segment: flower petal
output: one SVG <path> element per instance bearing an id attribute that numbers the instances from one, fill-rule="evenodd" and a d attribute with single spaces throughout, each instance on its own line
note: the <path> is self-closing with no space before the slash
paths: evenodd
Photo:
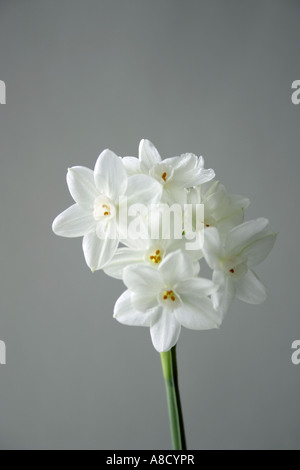
<path id="1" fill-rule="evenodd" d="M 91 212 L 84 209 L 77 204 L 74 204 L 57 216 L 53 222 L 52 227 L 54 233 L 60 236 L 73 238 L 82 236 L 90 232 L 96 228 L 96 223 Z"/>
<path id="2" fill-rule="evenodd" d="M 128 266 L 134 264 L 142 263 L 144 260 L 144 251 L 133 250 L 124 246 L 123 248 L 119 248 L 116 252 L 114 256 L 109 263 L 105 266 L 104 271 L 106 274 L 117 279 L 122 279 L 124 269 Z"/>
<path id="3" fill-rule="evenodd" d="M 174 183 L 177 188 L 189 188 L 193 186 L 196 186 L 209 181 L 215 177 L 215 172 L 211 169 L 206 170 L 202 168 L 197 156 L 190 153 L 181 155 L 180 157 L 174 157 L 164 160 L 164 164 L 165 163 L 171 166 L 174 170 L 174 174 L 172 178 L 172 183 Z"/>
<path id="4" fill-rule="evenodd" d="M 83 248 L 85 259 L 87 264 L 93 272 L 104 267 L 113 257 L 117 249 L 119 241 L 116 237 L 110 239 L 110 233 L 115 233 L 114 223 L 110 222 L 107 226 L 107 235 L 105 239 L 99 239 L 95 231 L 84 236 L 83 241 Z"/>
<path id="5" fill-rule="evenodd" d="M 248 270 L 248 272 L 240 279 L 236 283 L 236 296 L 241 300 L 247 303 L 252 304 L 259 304 L 265 301 L 267 296 L 265 287 L 257 276 L 252 270 Z"/>
<path id="6" fill-rule="evenodd" d="M 250 204 L 250 200 L 247 198 L 243 196 L 234 194 L 229 196 L 230 199 L 232 204 L 242 208 L 244 209 L 248 208 Z"/>
<path id="7" fill-rule="evenodd" d="M 194 268 L 193 263 L 190 257 L 180 250 L 176 251 L 168 254 L 163 260 L 159 266 L 158 270 L 162 277 L 164 281 L 166 287 L 172 287 L 177 284 L 180 285 L 183 280 L 191 278 L 194 276 Z"/>
<path id="8" fill-rule="evenodd" d="M 277 235 L 278 234 L 269 234 L 260 239 L 253 242 L 249 245 L 241 252 L 241 256 L 245 256 L 247 259 L 247 264 L 250 268 L 259 264 L 267 257 L 274 245 Z"/>
<path id="9" fill-rule="evenodd" d="M 219 232 L 222 233 L 226 234 L 232 229 L 236 226 L 242 224 L 244 220 L 244 210 L 240 208 L 238 208 L 234 211 L 233 211 L 220 220 L 217 221 L 217 227 Z"/>
<path id="10" fill-rule="evenodd" d="M 121 159 L 114 153 L 110 150 L 106 148 L 100 155 L 97 160 L 95 167 L 94 173 L 95 183 L 99 191 L 107 196 L 115 202 L 118 202 L 118 197 L 124 195 L 127 185 L 127 175 Z"/>
<path id="11" fill-rule="evenodd" d="M 163 161 L 165 164 L 170 166 L 174 169 L 174 173 L 173 177 L 175 176 L 178 182 L 182 181 L 181 175 L 191 171 L 195 169 L 197 166 L 198 162 L 198 158 L 195 154 L 189 153 L 185 153 L 180 156 L 172 157 L 164 159 Z"/>
<path id="12" fill-rule="evenodd" d="M 115 305 L 114 310 L 114 318 L 123 324 L 131 326 L 151 326 L 152 321 L 155 321 L 159 308 L 155 309 L 150 312 L 144 313 L 135 310 L 132 305 L 131 298 L 131 293 L 128 289 L 120 296 Z"/>
<path id="13" fill-rule="evenodd" d="M 134 157 L 128 157 L 130 156 L 126 157 L 123 157 L 122 160 L 123 165 L 126 170 L 128 176 L 132 176 L 133 175 L 138 174 L 141 172 L 140 167 L 140 162 L 138 158 Z"/>
<path id="14" fill-rule="evenodd" d="M 95 185 L 94 179 L 94 175 L 93 171 L 85 167 L 80 166 L 76 166 L 69 169 L 67 175 L 67 181 L 68 187 L 72 197 L 78 204 L 89 207 L 91 210 L 93 207 L 93 203 L 98 194 L 99 194 Z"/>
<path id="15" fill-rule="evenodd" d="M 190 329 L 197 330 L 207 330 L 212 329 L 219 328 L 221 321 L 221 317 L 219 313 L 214 310 L 211 300 L 207 298 L 199 296 L 197 300 L 195 294 L 192 300 L 188 297 L 182 297 L 182 305 L 175 311 L 175 315 L 179 323 L 183 326 Z"/>
<path id="16" fill-rule="evenodd" d="M 178 187 L 175 182 L 174 184 L 169 184 L 165 186 L 164 185 L 163 192 L 162 201 L 170 205 L 177 204 L 181 205 L 182 207 L 187 201 L 187 196 L 188 194 L 185 188 Z"/>
<path id="17" fill-rule="evenodd" d="M 211 294 L 217 290 L 217 286 L 210 280 L 205 278 L 192 278 L 184 280 L 180 283 L 176 289 L 176 292 L 181 296 L 194 297 L 195 295 L 200 298 L 200 297 L 204 297 Z"/>
<path id="18" fill-rule="evenodd" d="M 128 182 L 126 194 L 128 207 L 133 204 L 142 204 L 148 207 L 151 204 L 156 204 L 160 202 L 162 193 L 162 185 L 153 178 L 149 176 L 142 174 L 134 175 L 128 178 Z"/>
<path id="19" fill-rule="evenodd" d="M 205 228 L 204 234 L 204 238 L 203 253 L 206 260 L 210 268 L 214 269 L 218 266 L 222 251 L 221 241 L 219 233 L 217 229 L 213 227 Z"/>
<path id="20" fill-rule="evenodd" d="M 154 293 L 159 293 L 162 287 L 162 281 L 157 269 L 153 267 L 142 264 L 138 265 L 134 265 L 126 267 L 123 273 L 123 280 L 125 284 L 132 292 L 143 293 L 147 295 L 150 291 Z"/>
<path id="21" fill-rule="evenodd" d="M 239 254 L 246 246 L 260 238 L 266 235 L 266 230 L 268 226 L 268 220 L 264 218 L 259 218 L 244 223 L 232 229 L 228 235 L 227 240 L 227 250 L 228 254 Z"/>
<path id="22" fill-rule="evenodd" d="M 132 292 L 132 298 L 131 296 L 133 306 L 137 311 L 146 312 L 153 309 L 153 308 L 157 308 L 159 306 L 158 304 L 157 293 L 152 291 L 153 290 L 149 290 L 149 292 Z"/>
<path id="23" fill-rule="evenodd" d="M 152 341 L 155 348 L 158 352 L 165 352 L 169 350 L 174 346 L 175 346 L 180 336 L 181 326 L 178 322 L 174 314 L 171 312 L 163 310 L 156 321 L 150 328 L 150 332 Z"/>
<path id="24" fill-rule="evenodd" d="M 212 169 L 206 169 L 200 168 L 202 169 L 197 169 L 197 171 L 194 176 L 193 179 L 191 177 L 193 184 L 193 186 L 200 185 L 210 181 L 215 178 L 215 171 Z"/>
<path id="25" fill-rule="evenodd" d="M 161 162 L 161 157 L 159 153 L 155 147 L 149 140 L 145 139 L 142 139 L 139 145 L 139 155 L 140 167 L 142 172 L 148 173 L 154 165 Z"/>
<path id="26" fill-rule="evenodd" d="M 224 282 L 220 286 L 218 291 L 212 294 L 212 299 L 214 308 L 221 313 L 223 319 L 225 315 L 226 315 L 233 302 L 235 295 L 235 284 L 233 280 L 228 276 L 224 276 Z M 216 272 L 221 274 L 218 271 Z"/>

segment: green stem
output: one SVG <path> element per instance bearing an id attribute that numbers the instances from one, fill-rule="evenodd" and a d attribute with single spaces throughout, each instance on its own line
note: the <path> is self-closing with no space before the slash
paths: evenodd
<path id="1" fill-rule="evenodd" d="M 186 444 L 182 411 L 180 397 L 178 382 L 177 362 L 176 355 L 176 345 L 171 350 L 161 353 L 161 360 L 166 389 L 170 422 L 173 450 L 186 450 Z"/>

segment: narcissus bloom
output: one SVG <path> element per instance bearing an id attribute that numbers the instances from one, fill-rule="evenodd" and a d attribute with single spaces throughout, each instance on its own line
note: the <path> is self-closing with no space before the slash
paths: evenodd
<path id="1" fill-rule="evenodd" d="M 193 264 L 190 258 L 180 250 L 166 256 L 156 269 L 150 266 L 140 264 L 127 267 L 124 271 L 123 276 L 124 283 L 129 288 L 121 296 L 115 305 L 114 316 L 119 322 L 128 325 L 146 326 L 150 327 L 151 338 L 155 349 L 160 352 L 167 351 L 177 343 L 182 326 L 190 329 L 203 330 L 218 328 L 221 323 L 221 317 L 214 309 L 208 296 L 216 290 L 214 283 L 204 278 L 195 277 Z"/>
<path id="2" fill-rule="evenodd" d="M 121 229 L 118 216 L 122 197 L 126 197 L 126 204 L 129 206 L 136 203 L 147 205 L 160 202 L 161 196 L 161 186 L 151 177 L 141 174 L 128 177 L 121 160 L 111 150 L 104 150 L 100 155 L 96 163 L 94 171 L 82 166 L 77 166 L 68 170 L 67 177 L 67 183 L 75 204 L 70 207 L 60 214 L 53 222 L 53 231 L 58 235 L 66 237 L 83 237 L 83 250 L 86 262 L 92 271 L 102 268 L 110 261 L 118 248 Z"/>
<path id="3" fill-rule="evenodd" d="M 260 218 L 255 220 L 249 221 L 237 226 L 232 229 L 222 237 L 216 228 L 208 228 L 205 232 L 205 241 L 203 251 L 206 260 L 208 264 L 213 270 L 213 280 L 219 287 L 217 292 L 213 293 L 212 297 L 214 306 L 224 316 L 230 307 L 235 297 L 245 302 L 252 304 L 260 304 L 266 299 L 266 291 L 264 286 L 255 273 L 252 268 L 260 263 L 266 258 L 273 246 L 277 235 L 268 231 L 268 220 L 264 218 Z"/>
<path id="4" fill-rule="evenodd" d="M 163 221 L 164 215 L 163 211 L 154 209 L 148 213 L 148 216 L 139 221 L 139 226 L 140 230 L 143 234 L 143 238 L 139 237 L 122 239 L 123 246 L 118 249 L 112 259 L 104 269 L 105 273 L 112 277 L 119 279 L 123 279 L 123 272 L 126 267 L 133 264 L 145 264 L 157 268 L 168 254 L 178 250 L 185 251 L 187 241 L 183 235 L 178 239 L 174 239 L 174 223 L 170 227 L 165 225 Z M 185 252 L 192 260 L 194 267 L 194 275 L 198 274 L 200 269 L 199 260 L 199 251 L 194 250 L 190 250 Z M 150 215 L 156 212 L 156 217 L 153 221 Z M 158 233 L 159 237 L 153 237 L 152 231 Z"/>
<path id="5" fill-rule="evenodd" d="M 258 304 L 266 298 L 265 288 L 252 269 L 266 257 L 273 246 L 276 235 L 269 232 L 267 220 L 262 218 L 244 223 L 244 212 L 250 201 L 244 197 L 228 194 L 222 184 L 213 180 L 215 174 L 213 170 L 204 168 L 203 158 L 189 153 L 163 160 L 150 140 L 142 139 L 139 146 L 139 157 L 119 157 L 109 150 L 105 150 L 100 154 L 93 171 L 80 165 L 69 169 L 67 176 L 68 187 L 75 203 L 56 218 L 52 224 L 55 234 L 67 237 L 83 237 L 83 249 L 86 262 L 92 271 L 103 269 L 108 275 L 123 280 L 128 289 L 117 302 L 114 315 L 122 324 L 149 325 L 154 346 L 159 351 L 166 351 L 176 344 L 182 325 L 194 329 L 206 329 L 219 327 L 235 297 L 249 303 Z M 207 280 L 199 277 L 200 265 L 205 261 L 213 271 L 212 280 Z M 204 235 L 204 246 L 188 243 L 191 231 L 196 238 Z M 186 219 L 177 221 L 177 213 L 184 213 L 187 207 L 189 203 Z M 172 211 L 174 216 L 169 225 L 164 223 Z M 160 214 L 153 226 L 152 216 L 156 213 Z M 204 213 L 198 210 L 199 203 L 204 206 Z M 124 221 L 121 216 L 123 209 L 127 213 Z M 143 208 L 138 217 L 138 207 Z"/>
<path id="6" fill-rule="evenodd" d="M 188 191 L 188 202 L 194 206 L 197 204 L 204 204 L 204 219 L 203 221 L 204 227 L 216 227 L 220 232 L 225 232 L 244 221 L 244 210 L 249 206 L 250 202 L 247 198 L 237 195 L 229 195 L 223 185 L 218 181 L 213 180 L 191 189 Z"/>
<path id="7" fill-rule="evenodd" d="M 204 169 L 204 159 L 191 153 L 187 153 L 180 156 L 168 158 L 163 160 L 155 146 L 148 140 L 144 139 L 140 141 L 139 150 L 139 158 L 131 157 L 123 157 L 123 163 L 129 175 L 143 173 L 152 177 L 161 185 L 163 192 L 162 201 L 171 204 L 175 203 L 184 204 L 187 199 L 187 195 L 186 188 L 188 188 L 202 184 L 213 179 L 216 173 L 211 169 Z"/>

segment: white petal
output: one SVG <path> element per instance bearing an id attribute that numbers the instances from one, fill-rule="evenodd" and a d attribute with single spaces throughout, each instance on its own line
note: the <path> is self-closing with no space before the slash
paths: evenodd
<path id="1" fill-rule="evenodd" d="M 186 298 L 182 298 L 183 302 L 181 306 L 175 311 L 175 315 L 179 323 L 183 326 L 190 329 L 199 330 L 207 330 L 212 329 L 219 328 L 221 322 L 221 318 L 220 314 L 215 311 L 212 304 L 211 299 L 205 298 L 199 296 L 197 300 L 195 296 L 192 300 L 187 297 Z"/>
<path id="2" fill-rule="evenodd" d="M 233 204 L 240 207 L 244 209 L 248 208 L 250 204 L 250 200 L 247 198 L 243 196 L 239 195 L 230 195 L 229 197 L 232 203 Z"/>
<path id="3" fill-rule="evenodd" d="M 177 182 L 182 181 L 181 175 L 193 170 L 197 167 L 198 161 L 198 159 L 196 155 L 191 153 L 187 153 L 180 156 L 164 159 L 164 163 L 167 165 L 171 166 L 174 170 L 174 177 L 175 175 Z"/>
<path id="4" fill-rule="evenodd" d="M 143 174 L 135 175 L 128 178 L 128 182 L 126 194 L 128 207 L 133 204 L 142 204 L 148 207 L 151 204 L 156 204 L 160 202 L 162 193 L 162 185 L 153 178 Z"/>
<path id="5" fill-rule="evenodd" d="M 200 185 L 210 181 L 215 178 L 215 173 L 213 169 L 200 169 L 200 172 L 199 169 L 198 169 L 194 176 L 193 181 L 193 186 Z"/>
<path id="6" fill-rule="evenodd" d="M 237 208 L 236 210 L 230 213 L 226 214 L 227 215 L 223 218 L 217 221 L 217 228 L 220 233 L 222 233 L 226 234 L 232 229 L 236 226 L 242 224 L 244 220 L 244 210 L 240 208 Z"/>
<path id="7" fill-rule="evenodd" d="M 124 195 L 127 185 L 127 176 L 126 171 L 124 167 L 120 158 L 110 150 L 106 149 L 100 155 L 96 163 L 94 173 L 95 183 L 99 191 L 107 196 L 115 202 L 118 202 L 118 197 Z"/>
<path id="8" fill-rule="evenodd" d="M 120 296 L 115 305 L 114 310 L 114 318 L 118 320 L 120 323 L 131 326 L 151 326 L 152 321 L 155 321 L 159 308 L 150 312 L 144 313 L 135 310 L 132 305 L 131 298 L 131 293 L 128 289 Z"/>
<path id="9" fill-rule="evenodd" d="M 206 260 L 210 268 L 214 269 L 218 266 L 222 251 L 221 241 L 219 233 L 217 229 L 213 227 L 205 228 L 204 235 L 204 240 L 203 253 Z"/>
<path id="10" fill-rule="evenodd" d="M 93 171 L 85 167 L 77 166 L 69 169 L 67 175 L 67 181 L 68 187 L 72 197 L 78 204 L 92 208 L 93 208 L 93 203 L 98 194 L 97 188 L 96 188 L 94 180 L 94 175 Z"/>
<path id="11" fill-rule="evenodd" d="M 155 348 L 159 352 L 165 352 L 169 350 L 176 345 L 180 335 L 181 327 L 173 313 L 168 311 L 163 310 L 163 311 L 154 324 L 151 326 L 150 331 L 152 341 Z"/>
<path id="12" fill-rule="evenodd" d="M 157 269 L 153 267 L 142 264 L 136 265 L 129 266 L 124 269 L 123 276 L 123 280 L 125 284 L 131 291 L 145 293 L 145 295 L 151 292 L 158 294 L 162 287 L 162 281 Z"/>
<path id="13" fill-rule="evenodd" d="M 108 228 L 107 237 L 104 239 L 99 239 L 95 232 L 90 233 L 84 236 L 83 241 L 83 249 L 86 262 L 89 267 L 93 271 L 103 268 L 113 257 L 117 249 L 119 242 L 117 238 L 110 238 L 109 233 L 114 231 L 113 222 L 108 224 Z"/>
<path id="14" fill-rule="evenodd" d="M 128 176 L 132 176 L 133 175 L 138 174 L 141 172 L 140 167 L 140 162 L 138 158 L 134 157 L 123 157 L 122 160 L 123 165 L 126 170 Z"/>
<path id="15" fill-rule="evenodd" d="M 205 161 L 203 156 L 199 156 L 198 159 L 197 167 L 200 168 L 204 168 L 205 164 Z"/>
<path id="16" fill-rule="evenodd" d="M 142 291 L 144 292 L 132 292 L 132 304 L 135 309 L 142 312 L 146 312 L 153 309 L 153 308 L 157 308 L 159 306 L 157 296 L 157 292 L 154 292 L 150 290 L 148 292 Z"/>
<path id="17" fill-rule="evenodd" d="M 109 263 L 105 266 L 104 271 L 107 275 L 118 279 L 122 279 L 124 269 L 128 266 L 134 264 L 142 263 L 144 260 L 144 251 L 139 251 L 124 247 L 117 250 L 114 256 Z"/>
<path id="18" fill-rule="evenodd" d="M 212 294 L 212 299 L 214 308 L 222 314 L 222 319 L 226 315 L 232 304 L 235 296 L 235 284 L 233 280 L 227 276 L 224 279 L 224 284 L 222 284 L 217 292 Z"/>
<path id="19" fill-rule="evenodd" d="M 154 165 L 161 162 L 161 158 L 160 155 L 155 147 L 149 140 L 145 139 L 142 139 L 139 145 L 139 155 L 140 167 L 142 172 L 148 173 Z"/>
<path id="20" fill-rule="evenodd" d="M 259 219 L 249 221 L 242 224 L 232 229 L 228 235 L 227 240 L 227 250 L 228 254 L 232 253 L 235 254 L 239 254 L 246 246 L 260 238 L 266 234 L 266 230 L 268 226 L 268 220 L 264 218 L 257 218 Z"/>
<path id="21" fill-rule="evenodd" d="M 185 154 L 178 157 L 172 157 L 163 161 L 173 167 L 174 173 L 172 180 L 172 184 L 174 182 L 178 188 L 188 188 L 194 186 L 199 185 L 208 181 L 214 178 L 215 174 L 213 170 L 204 170 L 199 164 L 197 155 L 191 154 Z"/>
<path id="22" fill-rule="evenodd" d="M 193 263 L 189 256 L 179 249 L 178 251 L 170 253 L 165 257 L 159 266 L 158 270 L 162 277 L 165 283 L 165 287 L 172 287 L 178 284 L 179 285 L 184 280 L 193 277 L 194 273 L 194 268 Z"/>
<path id="23" fill-rule="evenodd" d="M 165 185 L 163 189 L 164 189 L 162 198 L 162 202 L 164 202 L 170 205 L 174 204 L 178 204 L 182 206 L 187 202 L 187 192 L 184 188 L 178 187 L 176 183 L 172 184 Z"/>
<path id="24" fill-rule="evenodd" d="M 210 280 L 203 278 L 192 278 L 184 280 L 180 283 L 176 289 L 176 292 L 181 296 L 188 296 L 186 297 L 197 295 L 197 297 L 203 297 L 211 294 L 217 290 L 216 285 Z"/>
<path id="25" fill-rule="evenodd" d="M 77 204 L 74 204 L 67 209 L 56 217 L 52 225 L 52 228 L 55 234 L 61 236 L 73 238 L 82 236 L 88 233 L 96 228 L 96 223 L 91 212 L 84 209 Z"/>
<path id="26" fill-rule="evenodd" d="M 236 283 L 236 296 L 241 300 L 247 303 L 252 304 L 259 304 L 265 301 L 267 296 L 265 287 L 254 272 L 252 270 L 248 270 L 248 272 L 240 279 Z"/>
<path id="27" fill-rule="evenodd" d="M 277 234 L 269 234 L 260 239 L 253 242 L 249 245 L 241 252 L 241 256 L 245 256 L 247 259 L 247 265 L 250 267 L 255 266 L 262 262 L 268 255 L 273 247 L 277 236 Z"/>

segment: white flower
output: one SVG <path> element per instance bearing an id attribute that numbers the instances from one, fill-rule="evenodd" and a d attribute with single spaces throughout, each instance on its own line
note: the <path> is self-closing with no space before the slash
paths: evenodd
<path id="1" fill-rule="evenodd" d="M 193 204 L 194 208 L 198 204 L 204 204 L 204 220 L 202 221 L 205 227 L 216 227 L 219 231 L 226 232 L 235 226 L 242 223 L 244 219 L 244 210 L 249 206 L 250 202 L 247 198 L 237 195 L 229 195 L 226 191 L 225 187 L 218 181 L 211 181 L 189 190 L 188 199 L 188 203 Z"/>
<path id="2" fill-rule="evenodd" d="M 96 163 L 94 171 L 84 167 L 78 166 L 69 169 L 67 175 L 67 184 L 75 203 L 56 218 L 53 223 L 53 231 L 58 235 L 66 237 L 78 237 L 83 236 L 83 249 L 86 262 L 93 271 L 101 268 L 107 264 L 115 254 L 119 243 L 120 228 L 118 215 L 119 211 L 120 197 L 126 196 L 128 206 L 138 202 L 146 205 L 159 202 L 161 195 L 161 186 L 153 179 L 145 175 L 136 175 L 128 178 L 121 160 L 111 150 L 104 150 L 100 155 Z"/>
<path id="3" fill-rule="evenodd" d="M 258 304 L 264 301 L 266 297 L 266 291 L 264 286 L 251 268 L 257 265 L 263 261 L 269 253 L 273 246 L 277 235 L 268 232 L 268 219 L 260 218 L 239 225 L 230 230 L 228 234 L 220 234 L 216 228 L 208 228 L 205 232 L 205 239 L 203 251 L 206 260 L 209 266 L 214 270 L 213 275 L 213 281 L 219 285 L 219 290 L 212 295 L 214 307 L 224 316 L 233 302 L 235 296 L 242 301 L 252 304 Z"/>
<path id="4" fill-rule="evenodd" d="M 214 292 L 215 287 L 212 281 L 195 277 L 193 264 L 190 258 L 180 250 L 166 256 L 156 270 L 154 267 L 142 264 L 129 266 L 124 270 L 123 279 L 128 290 L 123 293 L 115 305 L 114 316 L 119 322 L 127 325 L 148 326 L 155 349 L 160 352 L 168 351 L 177 343 L 182 326 L 190 329 L 203 330 L 218 328 L 221 322 L 220 316 L 213 308 L 211 301 L 207 296 Z"/>
<path id="5" fill-rule="evenodd" d="M 149 140 L 144 139 L 140 141 L 139 150 L 139 159 L 132 157 L 123 157 L 123 163 L 127 171 L 128 175 L 143 173 L 152 177 L 157 180 L 162 187 L 163 192 L 162 201 L 171 204 L 175 203 L 184 204 L 187 196 L 186 189 L 195 186 L 202 184 L 213 179 L 216 173 L 211 169 L 204 169 L 204 159 L 193 154 L 187 153 L 177 157 L 168 158 L 163 160 L 155 147 Z"/>
<path id="6" fill-rule="evenodd" d="M 123 270 L 128 266 L 134 264 L 146 264 L 157 268 L 167 255 L 172 252 L 179 250 L 184 250 L 187 241 L 183 234 L 179 239 L 174 239 L 174 221 L 171 220 L 171 226 L 165 225 L 163 220 L 164 216 L 164 212 L 158 207 L 148 212 L 147 216 L 139 220 L 140 231 L 143 233 L 143 237 L 128 238 L 121 241 L 125 246 L 118 248 L 114 256 L 109 263 L 105 266 L 104 271 L 109 276 L 119 279 L 123 279 Z M 194 265 L 194 275 L 198 275 L 200 268 L 199 261 L 203 254 L 197 250 L 188 250 L 186 253 L 191 259 Z M 152 236 L 152 231 L 159 234 L 158 239 Z M 156 216 L 151 220 L 151 214 L 156 212 Z"/>

